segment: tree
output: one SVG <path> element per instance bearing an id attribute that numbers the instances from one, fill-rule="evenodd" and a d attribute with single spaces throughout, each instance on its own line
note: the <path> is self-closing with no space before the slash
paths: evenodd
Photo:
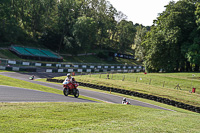
<path id="1" fill-rule="evenodd" d="M 118 31 L 118 39 L 119 37 L 118 47 L 119 51 L 123 53 L 123 51 L 124 53 L 126 49 L 130 49 L 134 43 L 134 39 L 136 31 L 136 30 L 132 22 L 130 21 L 122 20 L 118 25 L 117 27 Z"/>
<path id="2" fill-rule="evenodd" d="M 146 49 L 144 44 L 143 46 L 143 42 L 145 42 L 145 36 L 147 32 L 147 31 L 146 27 L 142 27 L 140 24 L 137 28 L 137 30 L 134 41 L 135 47 L 136 45 L 135 54 L 136 58 L 140 61 L 143 61 L 146 54 Z"/>
<path id="3" fill-rule="evenodd" d="M 74 25 L 73 35 L 75 38 L 77 43 L 85 52 L 93 46 L 91 45 L 94 45 L 96 41 L 96 35 L 97 31 L 96 27 L 96 23 L 93 19 L 89 17 L 83 16 L 84 17 L 79 17 L 78 19 Z"/>
<path id="4" fill-rule="evenodd" d="M 166 10 L 162 13 L 160 15 L 154 23 L 154 27 L 150 32 L 150 36 L 147 37 L 146 45 L 150 45 L 148 50 L 145 63 L 147 68 L 159 70 L 164 68 L 167 71 L 172 71 L 175 69 L 176 71 L 180 70 L 181 71 L 188 70 L 189 65 L 185 65 L 189 63 L 188 62 L 188 61 L 185 55 L 186 55 L 187 51 L 187 47 L 192 44 L 190 40 L 191 34 L 194 30 L 196 26 L 195 21 L 195 14 L 194 16 L 195 8 L 195 4 L 189 0 L 182 0 L 184 1 L 179 1 L 176 3 L 172 1 L 166 6 Z"/>

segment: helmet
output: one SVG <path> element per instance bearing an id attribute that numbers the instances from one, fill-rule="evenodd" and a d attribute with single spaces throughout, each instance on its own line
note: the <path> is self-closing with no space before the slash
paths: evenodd
<path id="1" fill-rule="evenodd" d="M 68 72 L 67 77 L 70 77 L 72 75 L 69 73 Z"/>
<path id="2" fill-rule="evenodd" d="M 126 101 L 126 98 L 123 98 L 123 101 Z"/>

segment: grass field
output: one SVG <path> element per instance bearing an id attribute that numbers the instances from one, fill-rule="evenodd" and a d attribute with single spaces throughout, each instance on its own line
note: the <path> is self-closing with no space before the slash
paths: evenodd
<path id="1" fill-rule="evenodd" d="M 112 87 L 130 90 L 139 92 L 152 95 L 158 96 L 166 98 L 173 100 L 200 107 L 200 80 L 197 78 L 200 77 L 200 73 L 193 73 L 196 77 L 192 76 L 192 73 L 151 73 L 144 75 L 146 74 L 140 73 L 131 73 L 127 74 L 117 74 L 109 75 L 110 79 L 105 79 L 107 78 L 107 74 L 103 74 L 101 75 L 97 74 L 93 75 L 83 75 L 75 76 L 76 80 L 80 82 L 86 82 L 94 84 L 102 85 Z M 192 91 L 192 86 L 196 87 L 196 93 L 191 93 L 188 91 Z M 181 91 L 179 88 L 178 90 L 174 87 L 178 84 L 181 86 Z M 59 79 L 64 79 L 64 77 L 56 77 Z M 124 78 L 125 75 L 125 78 L 123 82 L 122 79 Z M 163 85 L 164 81 L 165 83 L 163 88 Z M 150 81 L 151 78 L 151 83 Z"/>
<path id="2" fill-rule="evenodd" d="M 199 123 L 200 115 L 198 114 L 191 114 L 160 110 L 142 107 L 134 106 L 129 106 L 116 104 L 96 103 L 97 104 L 91 103 L 0 103 L 0 132 L 12 133 L 15 132 L 66 132 L 92 132 L 90 133 L 99 132 L 120 132 L 133 133 L 137 132 L 154 133 L 168 132 L 179 133 L 199 133 L 200 129 Z"/>
<path id="3" fill-rule="evenodd" d="M 115 58 L 115 60 L 107 60 L 96 57 L 98 56 L 91 55 L 89 56 L 76 56 L 72 57 L 74 56 L 71 57 L 67 56 L 63 56 L 64 60 L 64 62 L 72 62 L 87 63 L 94 63 L 109 64 L 124 64 L 126 63 L 132 65 L 139 65 L 143 64 L 140 62 L 134 61 L 136 60 L 131 60 L 119 58 Z"/>
<path id="4" fill-rule="evenodd" d="M 182 111 L 182 110 L 177 112 L 161 110 L 143 107 L 135 106 L 129 106 L 118 104 L 96 103 L 0 103 L 0 132 L 12 133 L 17 132 L 21 133 L 24 132 L 46 132 L 50 133 L 65 132 L 81 132 L 85 133 L 92 132 L 90 133 L 99 132 L 97 133 L 104 132 L 119 132 L 119 133 L 123 132 L 128 133 L 132 132 L 157 133 L 163 132 L 184 133 L 198 133 L 200 130 L 199 122 L 200 114 L 188 111 Z M 3 76 L 0 75 L 0 83 L 5 85 L 14 86 L 32 89 L 38 89 L 42 91 L 50 92 L 59 94 L 63 91 L 54 89 L 15 79 Z"/>

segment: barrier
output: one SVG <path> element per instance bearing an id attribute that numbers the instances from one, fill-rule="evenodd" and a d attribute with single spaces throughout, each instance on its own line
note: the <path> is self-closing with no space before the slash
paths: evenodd
<path id="1" fill-rule="evenodd" d="M 46 72 L 48 72 L 52 73 L 54 71 L 51 69 L 46 69 Z"/>
<path id="2" fill-rule="evenodd" d="M 6 66 L 11 65 L 9 66 L 16 67 L 27 66 L 32 67 L 30 66 L 36 67 L 40 67 L 48 69 L 52 69 L 56 72 L 59 72 L 55 69 L 64 69 L 64 72 L 72 72 L 71 69 L 75 69 L 75 70 L 72 71 L 76 71 L 76 69 L 83 69 L 82 70 L 82 72 L 86 72 L 87 70 L 87 69 L 91 69 L 91 73 L 92 72 L 110 72 L 108 71 L 115 72 L 115 71 L 122 72 L 139 72 L 144 71 L 144 68 L 141 66 L 133 66 L 127 65 L 125 69 L 124 65 L 119 66 L 119 64 L 117 65 L 112 65 L 114 64 L 108 65 L 109 64 L 103 65 L 93 64 L 87 63 L 89 64 L 84 64 L 80 65 L 81 63 L 80 64 L 76 63 L 75 64 L 71 63 L 64 63 L 60 64 L 54 63 L 47 63 L 35 62 L 19 61 L 3 59 L 0 58 L 1 66 Z M 71 70 L 66 70 L 66 69 L 70 69 Z M 89 73 L 90 71 L 90 70 L 88 71 Z M 139 69 L 140 68 L 142 69 Z"/>
<path id="3" fill-rule="evenodd" d="M 4 66 L 0 66 L 0 70 L 5 70 L 7 68 Z"/>
<path id="4" fill-rule="evenodd" d="M 15 71 L 19 71 L 19 67 L 13 67 L 12 70 Z"/>

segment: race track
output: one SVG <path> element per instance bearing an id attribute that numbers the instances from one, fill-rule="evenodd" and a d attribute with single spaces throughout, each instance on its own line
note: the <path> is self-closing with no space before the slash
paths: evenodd
<path id="1" fill-rule="evenodd" d="M 62 95 L 50 93 L 34 90 L 21 88 L 15 87 L 6 86 L 0 85 L 0 102 L 93 102 L 93 101 L 82 99 L 79 98 L 79 99 L 72 97 L 66 97 Z"/>
<path id="2" fill-rule="evenodd" d="M 49 93 L 38 91 L 23 89 L 22 88 L 8 87 L 0 86 L 0 96 L 4 93 L 1 92 L 3 91 L 7 95 L 6 98 L 2 99 L 1 96 L 0 98 L 0 102 L 10 101 L 14 102 L 25 101 L 29 102 L 30 101 L 51 102 L 91 102 L 91 101 L 78 98 L 68 97 L 61 95 Z M 33 80 L 29 80 L 29 78 L 31 75 L 35 75 L 35 78 L 48 78 L 61 76 L 65 76 L 67 74 L 59 73 L 25 73 L 7 72 L 1 72 L 0 75 L 2 75 L 30 82 L 42 85 L 61 90 L 63 89 L 61 85 L 51 83 L 35 81 Z M 118 96 L 101 92 L 98 92 L 89 90 L 81 89 L 79 86 L 80 95 L 81 95 L 97 99 L 110 103 L 122 104 L 121 103 L 123 97 Z M 146 107 L 172 111 L 172 110 L 164 108 L 154 105 L 146 103 L 131 99 L 129 99 L 127 100 L 131 102 L 131 105 L 134 105 Z M 5 92 L 4 91 L 11 91 L 11 93 Z"/>

